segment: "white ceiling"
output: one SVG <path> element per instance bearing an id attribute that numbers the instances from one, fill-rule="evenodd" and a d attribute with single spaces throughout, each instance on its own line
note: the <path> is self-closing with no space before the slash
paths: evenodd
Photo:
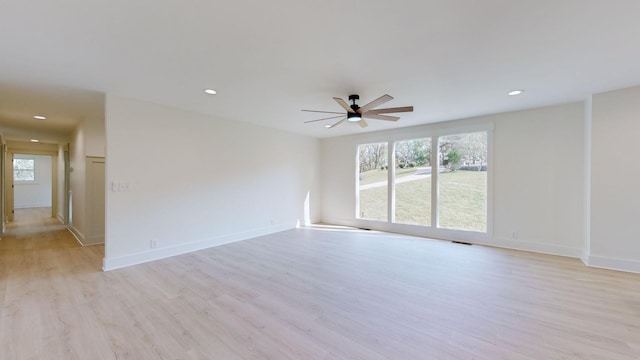
<path id="1" fill-rule="evenodd" d="M 367 0 L 280 0 L 262 1 L 148 0 L 126 1 L 35 0 L 29 1 L 3 1 L 0 10 L 0 126 L 5 129 L 35 130 L 60 134 L 69 131 L 77 121 L 102 111 L 102 93 L 112 93 L 235 120 L 245 121 L 317 137 L 349 134 L 581 100 L 590 94 L 640 84 L 640 1 L 634 0 Z M 367 130 L 350 123 L 326 130 L 323 122 L 302 124 L 319 116 L 301 112 L 301 109 L 340 111 L 332 96 L 345 98 L 352 93 L 361 95 L 360 106 L 386 93 L 396 98 L 382 107 L 414 105 L 415 113 L 403 114 L 398 124 L 372 120 Z M 505 94 L 511 89 L 526 89 L 525 95 L 510 97 Z M 36 114 L 49 115 L 48 121 L 36 122 L 31 117 Z M 209 96 L 202 91 L 211 86 L 219 95 Z"/>

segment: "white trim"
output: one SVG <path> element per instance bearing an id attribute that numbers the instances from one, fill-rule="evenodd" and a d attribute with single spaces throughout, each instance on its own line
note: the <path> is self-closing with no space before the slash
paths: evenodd
<path id="1" fill-rule="evenodd" d="M 83 243 L 83 246 L 88 246 L 92 245 L 103 244 L 105 240 L 105 236 L 103 235 L 96 235 L 88 237 L 87 237 Z"/>
<path id="2" fill-rule="evenodd" d="M 482 234 L 470 232 L 463 234 L 465 232 L 456 232 L 456 234 L 439 233 L 435 233 L 426 234 L 428 228 L 416 226 L 397 224 L 393 228 L 379 225 L 386 225 L 385 223 L 377 222 L 364 223 L 361 221 L 357 221 L 345 219 L 325 219 L 321 223 L 359 228 L 363 228 L 392 233 L 421 237 L 427 239 L 433 239 L 457 241 L 463 241 L 475 244 L 515 250 L 526 251 L 551 255 L 575 258 L 581 260 L 585 266 L 604 269 L 634 273 L 640 273 L 640 261 L 627 259 L 623 259 L 600 256 L 589 256 L 585 249 L 578 247 L 574 248 L 570 247 L 546 243 L 510 239 L 506 238 L 482 238 Z"/>
<path id="3" fill-rule="evenodd" d="M 635 273 L 640 273 L 640 261 L 636 260 L 623 259 L 600 256 L 588 256 L 587 261 L 587 265 L 591 267 L 601 268 L 605 269 L 621 271 Z"/>
<path id="4" fill-rule="evenodd" d="M 485 239 L 493 236 L 493 140 L 494 123 L 482 123 L 475 126 L 464 126 L 445 128 L 445 130 L 435 131 L 432 135 L 423 137 L 406 137 L 398 139 L 396 134 L 388 137 L 387 141 L 369 142 L 360 142 L 356 144 L 356 155 L 355 168 L 356 172 L 355 185 L 355 225 L 348 226 L 364 227 L 385 231 L 405 233 L 418 236 L 434 236 L 438 238 L 462 237 L 466 239 L 471 232 L 471 238 L 479 236 Z M 485 211 L 486 217 L 486 227 L 485 232 L 447 229 L 439 226 L 439 212 L 440 200 L 439 196 L 440 164 L 439 142 L 441 137 L 446 136 L 468 134 L 486 132 L 487 152 L 486 164 L 487 168 L 486 197 Z M 397 142 L 416 140 L 419 139 L 430 139 L 431 145 L 431 227 L 421 227 L 414 229 L 407 227 L 396 230 L 396 225 L 404 226 L 408 224 L 400 224 L 395 222 L 395 152 Z M 371 227 L 367 225 L 361 226 L 359 224 L 377 221 L 360 217 L 360 197 L 359 180 L 360 160 L 360 146 L 381 143 L 387 144 L 387 167 L 388 171 L 387 184 L 387 221 L 378 221 L 382 224 L 373 223 Z"/>
<path id="5" fill-rule="evenodd" d="M 384 232 L 395 233 L 432 239 L 455 241 L 462 241 L 477 244 L 515 250 L 519 250 L 575 258 L 580 259 L 582 256 L 582 249 L 563 246 L 546 243 L 529 241 L 506 239 L 508 238 L 492 238 L 487 234 L 479 232 L 453 230 L 447 229 L 437 229 L 430 227 L 402 224 L 390 224 L 382 222 L 368 221 L 356 221 L 344 219 L 323 219 L 322 223 L 360 228 L 371 229 Z"/>
<path id="6" fill-rule="evenodd" d="M 588 249 L 586 249 L 583 245 L 583 247 L 581 250 L 580 260 L 582 261 L 584 265 L 589 266 L 589 254 L 590 256 Z"/>
<path id="7" fill-rule="evenodd" d="M 439 203 L 439 187 L 438 187 L 440 179 L 439 162 L 439 158 L 438 137 L 434 136 L 430 137 L 431 149 L 431 157 L 430 161 L 431 169 L 431 201 L 430 205 L 431 215 L 430 224 L 435 228 L 438 223 Z"/>
<path id="8" fill-rule="evenodd" d="M 395 204 L 396 206 L 395 197 L 395 157 L 396 145 L 397 141 L 394 141 L 387 143 L 387 208 L 387 221 L 391 223 L 395 223 Z M 359 163 L 358 166 L 359 169 Z"/>
<path id="9" fill-rule="evenodd" d="M 503 248 L 515 250 L 527 251 L 531 252 L 581 259 L 582 249 L 546 243 L 510 239 L 506 238 L 495 238 L 489 242 L 477 242 L 478 244 Z"/>
<path id="10" fill-rule="evenodd" d="M 17 205 L 14 205 L 14 209 L 36 208 L 49 207 L 53 206 L 52 205 L 51 202 L 47 202 L 49 203 L 25 203 Z"/>
<path id="11" fill-rule="evenodd" d="M 69 225 L 67 228 L 69 232 L 73 235 L 76 240 L 81 246 L 85 246 L 84 243 L 84 235 L 76 228 L 72 225 Z"/>
<path id="12" fill-rule="evenodd" d="M 167 247 L 154 249 L 125 256 L 106 258 L 103 259 L 103 270 L 108 271 L 144 263 L 192 252 L 256 237 L 267 235 L 295 228 L 284 225 L 275 225 L 267 227 L 241 232 L 213 237 L 208 239 Z"/>
<path id="13" fill-rule="evenodd" d="M 593 100 L 593 96 L 591 95 L 587 97 L 585 103 L 584 126 L 584 194 L 584 210 L 583 215 L 584 227 L 583 229 L 584 233 L 583 254 L 582 259 L 585 264 L 589 264 L 589 258 L 591 246 L 591 169 L 592 137 L 592 122 Z"/>

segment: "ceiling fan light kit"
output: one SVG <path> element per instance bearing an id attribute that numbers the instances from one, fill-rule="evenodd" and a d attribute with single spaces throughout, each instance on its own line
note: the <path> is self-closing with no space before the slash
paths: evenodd
<path id="1" fill-rule="evenodd" d="M 347 112 L 346 114 L 329 111 L 305 110 L 301 111 L 310 112 L 332 114 L 342 114 L 339 116 L 334 116 L 304 122 L 308 123 L 338 118 L 343 118 L 332 125 L 325 125 L 326 128 L 332 128 L 340 124 L 346 120 L 350 122 L 358 123 L 363 128 L 368 126 L 364 118 L 377 120 L 396 121 L 400 119 L 400 117 L 384 115 L 383 114 L 403 112 L 413 112 L 413 106 L 409 106 L 383 109 L 373 109 L 393 99 L 390 95 L 384 95 L 361 107 L 356 103 L 359 99 L 359 95 L 353 94 L 347 98 L 353 103 L 349 106 L 342 98 L 334 97 L 333 99 Z"/>
<path id="2" fill-rule="evenodd" d="M 354 122 L 361 121 L 362 119 L 361 115 L 356 113 L 348 113 L 347 116 L 348 121 Z"/>

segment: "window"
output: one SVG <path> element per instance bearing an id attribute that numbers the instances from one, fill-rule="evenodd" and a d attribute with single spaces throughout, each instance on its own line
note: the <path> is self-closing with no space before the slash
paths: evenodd
<path id="1" fill-rule="evenodd" d="M 423 225 L 427 226 L 431 225 L 431 138 L 421 139 L 401 141 L 395 142 L 395 169 L 394 173 L 395 193 L 395 211 L 394 222 L 406 224 Z"/>
<path id="2" fill-rule="evenodd" d="M 395 141 L 390 148 L 386 142 L 358 145 L 358 183 L 357 218 L 362 219 L 388 222 L 399 224 L 426 226 L 442 229 L 482 232 L 487 232 L 488 210 L 488 131 L 473 132 Z M 386 164 L 393 161 L 391 173 Z"/>
<path id="3" fill-rule="evenodd" d="M 439 137 L 438 142 L 439 156 L 438 207 L 438 226 L 442 228 L 486 232 L 487 214 L 487 132 L 477 132 L 475 133 L 459 134 Z"/>
<path id="4" fill-rule="evenodd" d="M 35 159 L 14 159 L 13 162 L 14 177 L 14 181 L 19 182 L 35 182 Z"/>
<path id="5" fill-rule="evenodd" d="M 357 217 L 363 219 L 386 221 L 388 220 L 387 202 L 388 198 L 388 168 L 387 163 L 388 159 L 387 146 L 387 142 L 379 143 L 359 145 L 358 150 L 358 159 L 359 171 L 358 190 Z"/>

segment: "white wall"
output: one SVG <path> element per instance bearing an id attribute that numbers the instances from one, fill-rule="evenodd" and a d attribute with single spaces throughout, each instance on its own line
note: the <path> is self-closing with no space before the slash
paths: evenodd
<path id="1" fill-rule="evenodd" d="M 373 228 L 430 237 L 458 239 L 479 243 L 578 257 L 582 255 L 584 232 L 583 206 L 584 202 L 584 163 L 583 158 L 584 136 L 584 108 L 582 102 L 565 105 L 508 113 L 490 115 L 476 118 L 381 132 L 327 139 L 322 139 L 322 162 L 323 166 L 322 187 L 323 200 L 322 217 L 327 223 Z M 356 175 L 355 165 L 357 144 L 379 141 L 418 138 L 451 131 L 468 131 L 493 127 L 493 160 L 491 164 L 490 174 L 493 178 L 493 231 L 486 236 L 468 232 L 455 233 L 428 228 L 396 224 L 377 223 L 355 219 Z M 512 232 L 519 232 L 518 240 L 512 239 Z"/>
<path id="2" fill-rule="evenodd" d="M 319 205 L 320 151 L 317 139 L 243 123 L 235 122 L 130 99 L 108 95 L 106 102 L 107 178 L 107 203 L 106 250 L 104 265 L 106 270 L 152 260 L 294 227 L 304 219 L 304 203 L 309 192 L 311 220 L 319 220 Z M 129 191 L 123 192 L 110 191 L 114 182 L 129 185 Z M 150 248 L 153 241 L 157 248 Z"/>
<path id="3" fill-rule="evenodd" d="M 14 159 L 35 159 L 35 182 L 29 183 L 18 182 L 14 184 L 14 208 L 50 207 L 52 204 L 52 160 L 51 156 L 39 155 L 15 154 Z"/>
<path id="4" fill-rule="evenodd" d="M 640 134 L 640 87 L 593 95 L 591 143 L 591 165 L 590 248 L 589 265 L 640 272 L 640 232 L 637 224 L 640 213 L 640 193 L 639 189 L 640 169 L 636 160 L 638 151 L 637 147 Z"/>
<path id="5" fill-rule="evenodd" d="M 72 134 L 69 146 L 69 160 L 71 169 L 70 176 L 70 188 L 71 196 L 69 228 L 73 233 L 81 244 L 86 245 L 92 245 L 96 241 L 90 241 L 88 237 L 95 237 L 96 234 L 90 234 L 91 230 L 86 216 L 92 205 L 91 200 L 86 193 L 86 161 L 87 157 L 105 157 L 105 135 L 104 116 L 95 115 L 94 117 L 85 119 L 78 125 Z M 62 203 L 65 198 L 61 198 Z"/>
<path id="6" fill-rule="evenodd" d="M 83 129 L 83 134 L 85 138 L 84 142 L 85 152 L 85 156 L 90 157 L 105 157 L 106 150 L 105 139 L 105 128 L 104 117 L 95 117 L 84 121 L 81 125 Z"/>

